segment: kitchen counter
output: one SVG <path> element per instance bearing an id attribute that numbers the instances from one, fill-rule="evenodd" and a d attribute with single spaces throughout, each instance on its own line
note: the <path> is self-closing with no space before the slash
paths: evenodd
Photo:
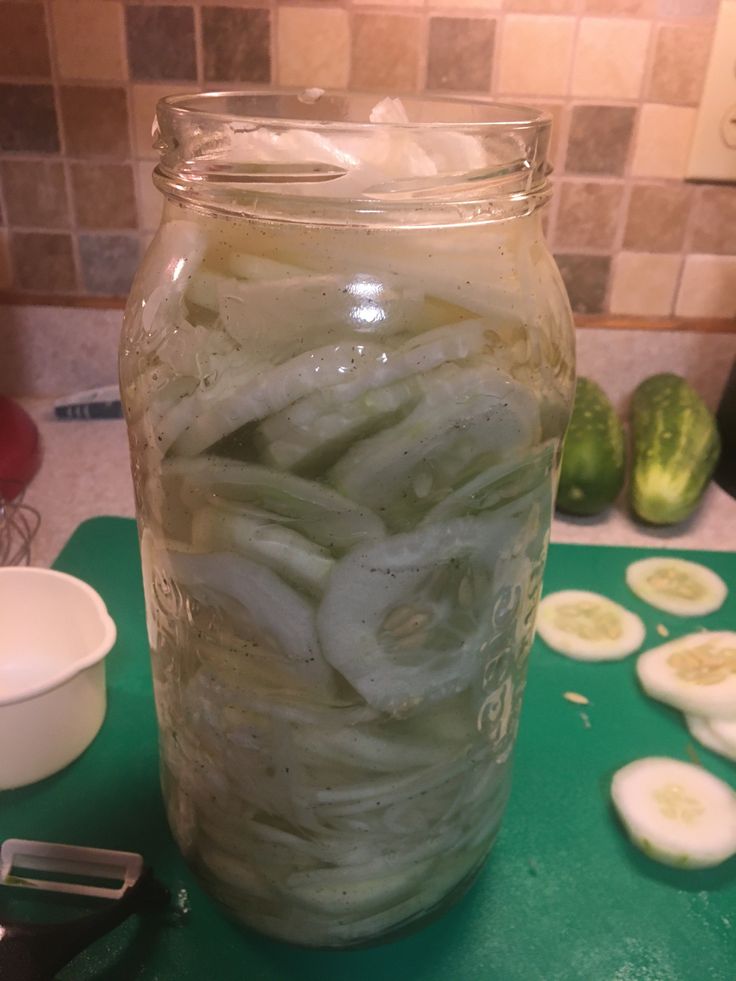
<path id="1" fill-rule="evenodd" d="M 41 513 L 41 524 L 32 548 L 32 562 L 36 565 L 50 565 L 79 522 L 100 515 L 134 516 L 134 504 L 124 423 L 120 420 L 82 421 L 59 421 L 52 416 L 52 399 L 23 399 L 22 403 L 38 423 L 43 444 L 43 465 L 26 492 L 26 502 Z M 601 517 L 585 519 L 556 517 L 551 538 L 557 542 L 712 550 L 731 550 L 736 548 L 736 501 L 712 483 L 696 515 L 686 523 L 667 529 L 646 528 L 633 522 L 626 510 L 624 501 Z"/>

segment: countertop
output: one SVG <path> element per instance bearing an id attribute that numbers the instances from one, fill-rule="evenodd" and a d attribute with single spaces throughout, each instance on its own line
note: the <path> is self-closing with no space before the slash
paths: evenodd
<path id="1" fill-rule="evenodd" d="M 22 403 L 38 423 L 43 444 L 43 460 L 40 470 L 27 490 L 25 501 L 41 513 L 41 523 L 32 547 L 32 564 L 49 566 L 79 523 L 90 517 L 101 515 L 134 516 L 134 506 L 132 486 L 129 472 L 128 449 L 124 423 L 120 420 L 80 421 L 58 421 L 52 416 L 52 399 L 23 399 Z M 555 518 L 551 540 L 558 542 L 713 550 L 733 550 L 736 546 L 736 502 L 717 485 L 711 484 L 697 513 L 687 522 L 669 529 L 654 529 L 635 524 L 628 514 L 623 500 L 601 517 L 591 519 Z"/>

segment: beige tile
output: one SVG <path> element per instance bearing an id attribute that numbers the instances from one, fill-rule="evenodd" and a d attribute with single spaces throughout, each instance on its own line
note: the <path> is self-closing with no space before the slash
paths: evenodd
<path id="1" fill-rule="evenodd" d="M 689 104 L 694 105 L 698 103 L 702 92 L 711 47 L 712 29 L 709 24 L 662 24 L 657 31 L 652 71 L 646 95 L 651 102 Z"/>
<path id="2" fill-rule="evenodd" d="M 166 83 L 162 84 L 135 84 L 131 86 L 131 110 L 133 118 L 134 154 L 139 158 L 158 159 L 158 152 L 152 148 L 152 126 L 158 100 L 166 96 L 190 93 L 197 90 L 191 86 L 178 86 Z"/>
<path id="3" fill-rule="evenodd" d="M 419 16 L 378 13 L 360 13 L 353 17 L 350 88 L 387 92 L 397 94 L 416 91 L 418 87 L 420 52 L 422 41 L 422 22 Z"/>
<path id="4" fill-rule="evenodd" d="M 720 0 L 658 0 L 658 14 L 660 18 L 680 19 L 701 17 L 715 19 L 718 11 Z"/>
<path id="5" fill-rule="evenodd" d="M 584 97 L 603 97 L 619 99 L 634 99 L 638 97 L 641 89 L 651 25 L 646 21 L 630 19 L 586 18 L 581 21 L 577 41 L 572 80 L 572 95 Z"/>
<path id="6" fill-rule="evenodd" d="M 10 262 L 10 253 L 6 230 L 0 228 L 0 289 L 5 289 L 11 286 L 12 280 L 12 272 Z"/>
<path id="7" fill-rule="evenodd" d="M 300 7 L 280 6 L 278 13 L 278 54 L 277 67 L 279 84 L 291 86 L 320 87 L 328 89 L 346 87 L 349 75 L 349 59 L 350 45 L 348 15 L 344 9 L 325 7 Z"/>
<path id="8" fill-rule="evenodd" d="M 556 247 L 565 249 L 594 248 L 611 252 L 622 212 L 624 189 L 623 184 L 596 182 L 562 182 L 554 240 Z"/>
<path id="9" fill-rule="evenodd" d="M 676 303 L 676 314 L 682 316 L 736 317 L 736 256 L 717 256 L 696 254 L 685 257 L 685 265 Z"/>
<path id="10" fill-rule="evenodd" d="M 681 260 L 681 256 L 630 252 L 621 252 L 614 258 L 609 306 L 611 313 L 647 316 L 665 316 L 672 312 Z"/>
<path id="11" fill-rule="evenodd" d="M 533 94 L 547 96 L 562 95 L 566 93 L 574 42 L 575 20 L 571 17 L 559 17 L 509 14 L 505 19 L 498 77 L 498 91 L 503 94 Z"/>
<path id="12" fill-rule="evenodd" d="M 651 17 L 656 13 L 656 0 L 585 0 L 584 12 L 602 15 L 613 15 Z"/>
<path id="13" fill-rule="evenodd" d="M 50 6 L 56 49 L 57 64 L 61 78 L 114 80 L 127 78 L 127 67 L 124 51 L 124 25 L 122 4 L 115 2 L 101 3 L 97 0 L 56 0 Z"/>
<path id="14" fill-rule="evenodd" d="M 692 108 L 654 104 L 644 104 L 640 112 L 639 127 L 634 146 L 631 175 L 640 177 L 684 178 L 696 114 L 696 110 Z"/>
<path id="15" fill-rule="evenodd" d="M 139 228 L 145 231 L 155 230 L 159 225 L 163 208 L 163 195 L 154 185 L 152 180 L 153 164 L 149 161 L 142 161 L 137 164 L 137 184 L 138 222 Z"/>

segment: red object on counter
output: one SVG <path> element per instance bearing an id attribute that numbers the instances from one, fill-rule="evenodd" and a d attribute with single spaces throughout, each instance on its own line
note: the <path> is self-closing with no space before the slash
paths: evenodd
<path id="1" fill-rule="evenodd" d="M 0 497 L 10 502 L 24 489 L 38 470 L 41 459 L 41 448 L 39 434 L 35 423 L 22 407 L 7 397 L 0 396 Z"/>

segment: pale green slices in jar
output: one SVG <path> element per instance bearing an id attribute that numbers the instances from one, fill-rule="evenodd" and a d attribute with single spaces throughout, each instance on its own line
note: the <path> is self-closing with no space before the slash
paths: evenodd
<path id="1" fill-rule="evenodd" d="M 497 511 L 490 518 L 458 518 L 387 538 L 382 542 L 354 550 L 335 566 L 317 616 L 318 630 L 324 656 L 374 708 L 397 715 L 411 714 L 417 707 L 442 700 L 466 689 L 492 655 L 494 598 L 512 586 L 524 587 L 525 556 L 514 553 L 514 545 L 529 515 L 522 506 L 518 514 L 511 507 Z"/>
<path id="2" fill-rule="evenodd" d="M 330 481 L 346 496 L 371 508 L 393 527 L 403 527 L 446 499 L 448 493 L 493 465 L 533 447 L 540 440 L 541 432 L 538 403 L 532 394 L 503 372 L 484 366 L 462 368 L 449 363 L 419 379 L 422 397 L 417 406 L 399 422 L 374 436 L 356 443 L 339 461 L 329 474 Z"/>
<path id="3" fill-rule="evenodd" d="M 329 487 L 286 473 L 277 472 L 262 466 L 214 456 L 205 455 L 191 460 L 187 458 L 166 460 L 163 465 L 164 478 L 178 478 L 181 482 L 181 494 L 186 505 L 191 508 L 220 501 L 239 506 L 244 516 L 262 517 L 297 532 L 318 545 L 340 554 L 356 545 L 385 537 L 385 529 L 382 520 L 369 509 L 353 502 Z"/>

